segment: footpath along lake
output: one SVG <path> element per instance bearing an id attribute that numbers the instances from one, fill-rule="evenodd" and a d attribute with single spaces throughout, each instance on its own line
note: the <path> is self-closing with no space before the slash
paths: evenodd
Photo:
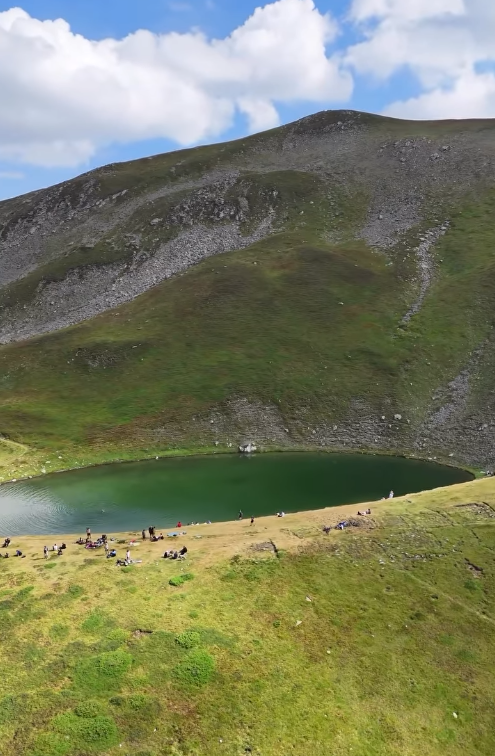
<path id="1" fill-rule="evenodd" d="M 282 453 L 246 456 L 226 455 L 165 459 L 88 468 L 0 486 L 0 535 L 84 533 L 88 525 L 95 534 L 137 530 L 154 525 L 160 530 L 171 529 L 179 520 L 185 525 L 190 522 L 223 521 L 236 519 L 241 509 L 245 517 L 271 515 L 282 509 L 286 513 L 381 499 L 393 490 L 397 496 L 471 480 L 473 476 L 463 470 L 421 461 L 385 456 L 315 453 Z"/>

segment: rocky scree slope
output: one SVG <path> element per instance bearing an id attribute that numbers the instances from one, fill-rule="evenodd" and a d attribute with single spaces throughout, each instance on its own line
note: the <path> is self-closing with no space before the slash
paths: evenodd
<path id="1" fill-rule="evenodd" d="M 140 446 L 143 451 L 187 446 L 234 445 L 245 437 L 266 445 L 362 448 L 413 453 L 480 466 L 495 466 L 492 440 L 495 412 L 492 380 L 493 350 L 495 124 L 491 121 L 405 122 L 348 111 L 329 111 L 247 139 L 107 166 L 55 187 L 0 203 L 0 371 L 0 429 L 14 439 L 43 447 L 78 444 L 90 459 L 100 447 Z M 73 411 L 71 396 L 84 410 L 71 435 L 61 429 L 63 414 Z"/>

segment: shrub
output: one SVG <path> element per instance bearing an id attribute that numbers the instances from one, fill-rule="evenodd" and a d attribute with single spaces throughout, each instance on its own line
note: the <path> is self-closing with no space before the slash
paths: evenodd
<path id="1" fill-rule="evenodd" d="M 121 680 L 132 664 L 132 655 L 121 649 L 105 652 L 100 655 L 83 658 L 77 666 L 74 678 L 75 683 L 80 687 L 96 692 L 104 692 L 108 690 L 119 686 Z"/>
<path id="2" fill-rule="evenodd" d="M 75 712 L 76 716 L 83 718 L 92 718 L 97 716 L 101 712 L 101 708 L 99 704 L 94 701 L 89 700 L 81 703 L 76 707 Z"/>
<path id="3" fill-rule="evenodd" d="M 55 717 L 53 721 L 54 729 L 61 734 L 70 736 L 72 740 L 72 747 L 76 746 L 79 752 L 84 745 L 89 744 L 92 746 L 96 746 L 100 749 L 106 749 L 112 746 L 117 742 L 118 736 L 118 731 L 114 720 L 106 716 L 97 715 L 90 718 L 80 717 L 72 712 L 66 712 Z"/>
<path id="4" fill-rule="evenodd" d="M 189 631 L 181 633 L 176 636 L 176 643 L 183 648 L 187 649 L 191 649 L 199 646 L 201 642 L 201 638 L 199 632 Z"/>
<path id="5" fill-rule="evenodd" d="M 172 587 L 173 586 L 177 587 L 181 585 L 185 582 L 192 580 L 194 577 L 192 573 L 184 573 L 183 575 L 177 576 L 170 578 L 169 583 Z"/>
<path id="6" fill-rule="evenodd" d="M 198 687 L 204 685 L 209 681 L 213 674 L 215 669 L 215 662 L 213 658 L 207 651 L 198 648 L 191 650 L 185 660 L 174 668 L 174 674 L 177 680 L 184 685 Z"/>

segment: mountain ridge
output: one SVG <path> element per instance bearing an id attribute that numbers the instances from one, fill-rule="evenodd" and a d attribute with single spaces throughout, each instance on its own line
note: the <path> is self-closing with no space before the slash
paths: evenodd
<path id="1" fill-rule="evenodd" d="M 477 467 L 494 467 L 495 401 L 490 377 L 494 361 L 492 296 L 495 288 L 494 232 L 495 121 L 406 122 L 349 111 L 326 111 L 276 129 L 232 142 L 195 148 L 100 168 L 57 186 L 0 203 L 0 397 L 0 429 L 13 440 L 44 451 L 66 449 L 87 462 L 133 450 L 140 455 L 190 448 L 230 449 L 247 436 L 267 447 L 357 449 L 422 455 Z M 73 418 L 72 431 L 66 429 L 65 416 Z"/>

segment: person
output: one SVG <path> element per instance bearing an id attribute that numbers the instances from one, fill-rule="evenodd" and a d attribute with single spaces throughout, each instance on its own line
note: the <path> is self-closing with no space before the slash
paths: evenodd
<path id="1" fill-rule="evenodd" d="M 15 555 L 17 557 L 22 557 L 22 551 L 18 549 L 17 548 Z"/>
<path id="2" fill-rule="evenodd" d="M 144 529 L 142 531 L 142 540 L 146 540 L 146 533 Z"/>
<path id="3" fill-rule="evenodd" d="M 83 538 L 81 536 L 76 542 L 76 544 L 80 545 L 84 545 L 85 542 Z"/>
<path id="4" fill-rule="evenodd" d="M 323 526 L 323 532 L 328 535 L 331 530 L 331 526 Z"/>
<path id="5" fill-rule="evenodd" d="M 254 516 L 251 516 L 250 525 L 253 525 L 254 523 Z"/>
<path id="6" fill-rule="evenodd" d="M 58 554 L 59 556 L 63 554 L 62 546 L 61 548 L 60 546 L 57 552 L 57 556 Z"/>
<path id="7" fill-rule="evenodd" d="M 2 548 L 8 548 L 9 544 L 10 546 L 11 539 L 7 537 L 7 539 L 6 537 L 2 546 Z"/>
<path id="8" fill-rule="evenodd" d="M 241 520 L 243 519 L 243 513 L 241 509 L 239 512 L 238 519 Z"/>
<path id="9" fill-rule="evenodd" d="M 180 520 L 179 520 L 176 526 L 177 530 L 178 529 L 182 528 L 182 524 Z"/>
<path id="10" fill-rule="evenodd" d="M 366 511 L 367 516 L 368 515 L 371 515 L 371 510 L 369 507 Z"/>
<path id="11" fill-rule="evenodd" d="M 106 554 L 108 555 L 109 549 L 108 543 L 105 540 L 104 549 Z"/>
<path id="12" fill-rule="evenodd" d="M 63 550 L 65 550 L 67 547 L 65 543 L 63 542 L 60 548 Z"/>
<path id="13" fill-rule="evenodd" d="M 181 550 L 179 552 L 179 557 L 180 559 L 184 559 L 186 554 L 187 554 L 188 550 L 186 546 L 183 546 Z"/>
<path id="14" fill-rule="evenodd" d="M 91 531 L 90 527 L 87 527 L 86 530 L 86 534 L 87 538 L 90 538 L 91 536 Z"/>
<path id="15" fill-rule="evenodd" d="M 388 498 L 390 499 L 394 498 L 394 491 L 392 491 L 394 490 L 390 491 L 389 496 Z"/>
<path id="16" fill-rule="evenodd" d="M 111 558 L 116 557 L 117 553 L 115 549 L 113 549 L 108 553 L 107 554 L 106 558 Z"/>
<path id="17" fill-rule="evenodd" d="M 55 543 L 52 548 L 52 552 L 53 550 L 54 552 L 58 551 L 58 547 L 56 543 Z"/>
<path id="18" fill-rule="evenodd" d="M 151 537 L 152 533 L 152 526 L 149 526 L 148 529 L 149 536 Z"/>
<path id="19" fill-rule="evenodd" d="M 9 554 L 7 551 L 4 556 L 4 558 L 9 558 Z"/>
<path id="20" fill-rule="evenodd" d="M 278 513 L 277 512 L 277 517 L 285 517 L 285 513 L 283 511 Z"/>
<path id="21" fill-rule="evenodd" d="M 44 554 L 44 558 L 46 559 L 50 558 L 48 556 L 48 550 L 49 552 L 48 546 L 45 545 L 43 550 Z"/>
<path id="22" fill-rule="evenodd" d="M 127 562 L 130 562 L 131 558 L 131 554 L 129 548 L 126 552 L 126 558 L 125 558 Z"/>
<path id="23" fill-rule="evenodd" d="M 178 559 L 178 552 L 176 551 L 174 551 L 172 559 L 173 558 L 174 560 Z"/>

